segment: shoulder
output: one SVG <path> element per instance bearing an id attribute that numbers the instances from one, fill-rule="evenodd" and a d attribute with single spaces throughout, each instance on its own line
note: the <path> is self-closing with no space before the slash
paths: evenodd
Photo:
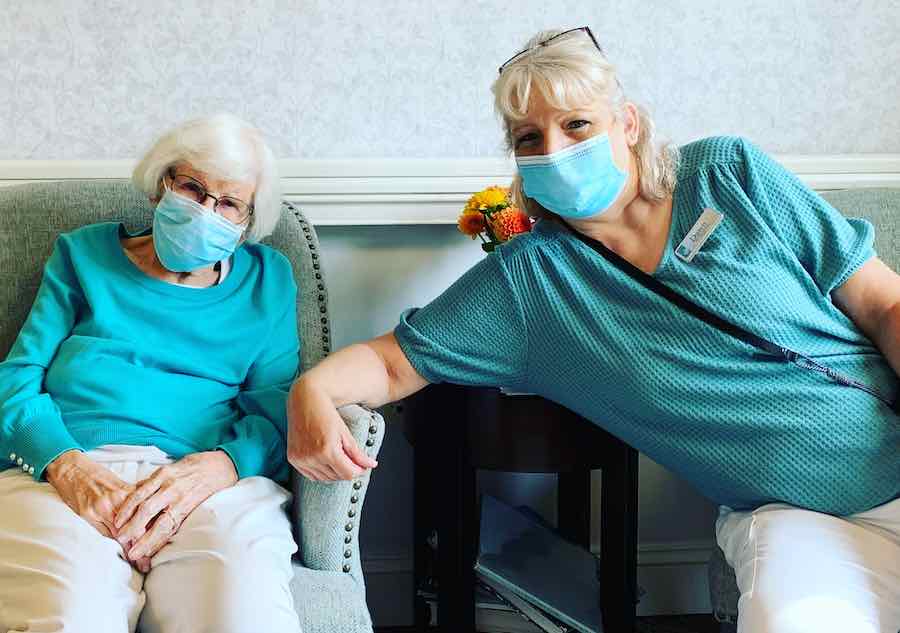
<path id="1" fill-rule="evenodd" d="M 679 179 L 688 178 L 711 167 L 746 163 L 754 160 L 764 154 L 754 144 L 744 137 L 734 136 L 712 136 L 695 141 L 680 147 Z"/>
<path id="2" fill-rule="evenodd" d="M 292 265 L 286 256 L 276 249 L 267 245 L 259 243 L 247 243 L 242 246 L 251 262 L 251 266 L 264 289 L 270 289 L 274 291 L 283 291 L 286 287 L 296 287 Z"/>
<path id="3" fill-rule="evenodd" d="M 503 244 L 496 251 L 499 263 L 509 263 L 518 261 L 527 260 L 559 241 L 561 237 L 565 237 L 565 231 L 554 222 L 546 219 L 541 219 L 536 222 L 531 232 L 520 235 Z"/>
<path id="4" fill-rule="evenodd" d="M 56 240 L 55 249 L 59 254 L 70 258 L 77 257 L 82 254 L 95 254 L 100 251 L 108 250 L 113 241 L 112 237 L 118 233 L 119 227 L 117 223 L 107 222 L 87 225 L 59 235 Z"/>

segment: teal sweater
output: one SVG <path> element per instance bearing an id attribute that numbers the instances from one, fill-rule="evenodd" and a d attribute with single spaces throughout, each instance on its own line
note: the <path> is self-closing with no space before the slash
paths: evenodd
<path id="1" fill-rule="evenodd" d="M 518 237 L 479 263 L 426 308 L 405 313 L 395 333 L 411 364 L 429 381 L 507 387 L 537 393 L 561 403 L 614 434 L 689 481 L 715 502 L 743 510 L 778 501 L 833 514 L 855 513 L 889 501 L 900 493 L 900 417 L 869 394 L 836 384 L 821 375 L 757 354 L 757 350 L 686 314 L 632 280 L 553 221 L 539 221 L 531 234 Z M 878 350 L 833 303 L 830 295 L 873 255 L 873 227 L 863 220 L 847 220 L 764 153 L 739 138 L 711 138 L 685 146 L 675 192 L 669 241 L 655 276 L 688 298 L 734 323 L 813 357 L 896 398 L 899 380 Z M 724 213 L 724 220 L 689 264 L 672 252 L 707 206 Z"/>
<path id="2" fill-rule="evenodd" d="M 263 475 L 278 479 L 285 478 L 286 395 L 298 365 L 298 341 L 295 316 L 296 288 L 288 261 L 274 249 L 258 244 L 245 244 L 235 252 L 231 270 L 220 285 L 202 289 L 174 285 L 147 276 L 128 259 L 119 242 L 125 231 L 117 224 L 91 225 L 60 236 L 46 265 L 43 280 L 29 316 L 0 371 L 0 466 L 28 466 L 37 480 L 55 457 L 69 449 L 89 450 L 104 444 L 154 445 L 176 458 L 198 451 L 221 449 L 231 457 L 240 477 Z"/>

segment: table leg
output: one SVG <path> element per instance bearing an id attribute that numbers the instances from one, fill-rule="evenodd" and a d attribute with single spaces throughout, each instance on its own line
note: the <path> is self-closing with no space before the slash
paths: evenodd
<path id="1" fill-rule="evenodd" d="M 438 620 L 440 633 L 473 633 L 475 629 L 475 574 L 473 568 L 477 545 L 477 528 L 476 470 L 470 465 L 466 444 L 466 435 L 460 427 L 459 404 L 465 401 L 460 389 L 446 386 L 435 409 L 441 412 L 436 417 L 447 418 L 436 422 L 449 431 L 441 436 L 441 445 L 431 456 L 435 459 L 437 470 L 435 477 L 435 499 L 438 539 Z"/>
<path id="2" fill-rule="evenodd" d="M 610 448 L 608 464 L 602 474 L 601 509 L 601 608 L 604 620 L 604 630 L 610 633 L 630 632 L 634 630 L 636 610 L 637 518 L 638 488 L 638 452 L 621 442 L 616 446 Z"/>
<path id="3" fill-rule="evenodd" d="M 581 470 L 573 472 L 558 473 L 557 508 L 557 522 L 558 530 L 563 537 L 572 542 L 590 549 L 591 527 L 591 470 Z"/>
<path id="4" fill-rule="evenodd" d="M 414 591 L 433 589 L 437 563 L 435 555 L 428 543 L 429 537 L 435 528 L 436 510 L 434 495 L 435 488 L 432 456 L 436 449 L 422 437 L 413 454 L 413 523 L 414 545 Z M 424 631 L 430 619 L 430 611 L 424 597 L 414 595 L 414 621 L 417 631 Z"/>

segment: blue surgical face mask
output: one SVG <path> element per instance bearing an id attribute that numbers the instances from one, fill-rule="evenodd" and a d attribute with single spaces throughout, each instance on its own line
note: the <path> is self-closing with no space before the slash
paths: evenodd
<path id="1" fill-rule="evenodd" d="M 153 226 L 153 241 L 157 256 L 164 267 L 172 272 L 188 272 L 212 265 L 229 257 L 235 250 L 243 233 L 243 227 L 233 224 L 213 211 L 166 188 L 165 192 L 156 207 Z"/>
<path id="2" fill-rule="evenodd" d="M 627 179 L 627 173 L 619 169 L 614 162 L 608 135 L 604 133 L 551 154 L 515 158 L 522 181 L 525 195 L 537 201 L 545 208 L 564 218 L 580 219 L 600 214 L 607 210 L 623 190 Z"/>

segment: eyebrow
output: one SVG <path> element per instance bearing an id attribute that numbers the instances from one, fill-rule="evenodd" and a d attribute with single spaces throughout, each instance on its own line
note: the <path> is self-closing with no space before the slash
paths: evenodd
<path id="1" fill-rule="evenodd" d="M 519 125 L 510 129 L 510 134 L 515 135 L 519 134 L 524 130 L 530 127 L 535 127 L 534 124 L 528 123 L 530 124 L 525 124 Z"/>
<path id="2" fill-rule="evenodd" d="M 216 191 L 215 193 L 220 197 L 226 197 L 238 200 L 250 204 L 240 196 L 235 193 L 230 193 L 227 191 Z M 205 178 L 201 178 L 197 176 L 185 173 L 183 175 L 187 176 L 192 179 L 201 184 L 208 192 L 211 190 L 209 185 Z"/>

